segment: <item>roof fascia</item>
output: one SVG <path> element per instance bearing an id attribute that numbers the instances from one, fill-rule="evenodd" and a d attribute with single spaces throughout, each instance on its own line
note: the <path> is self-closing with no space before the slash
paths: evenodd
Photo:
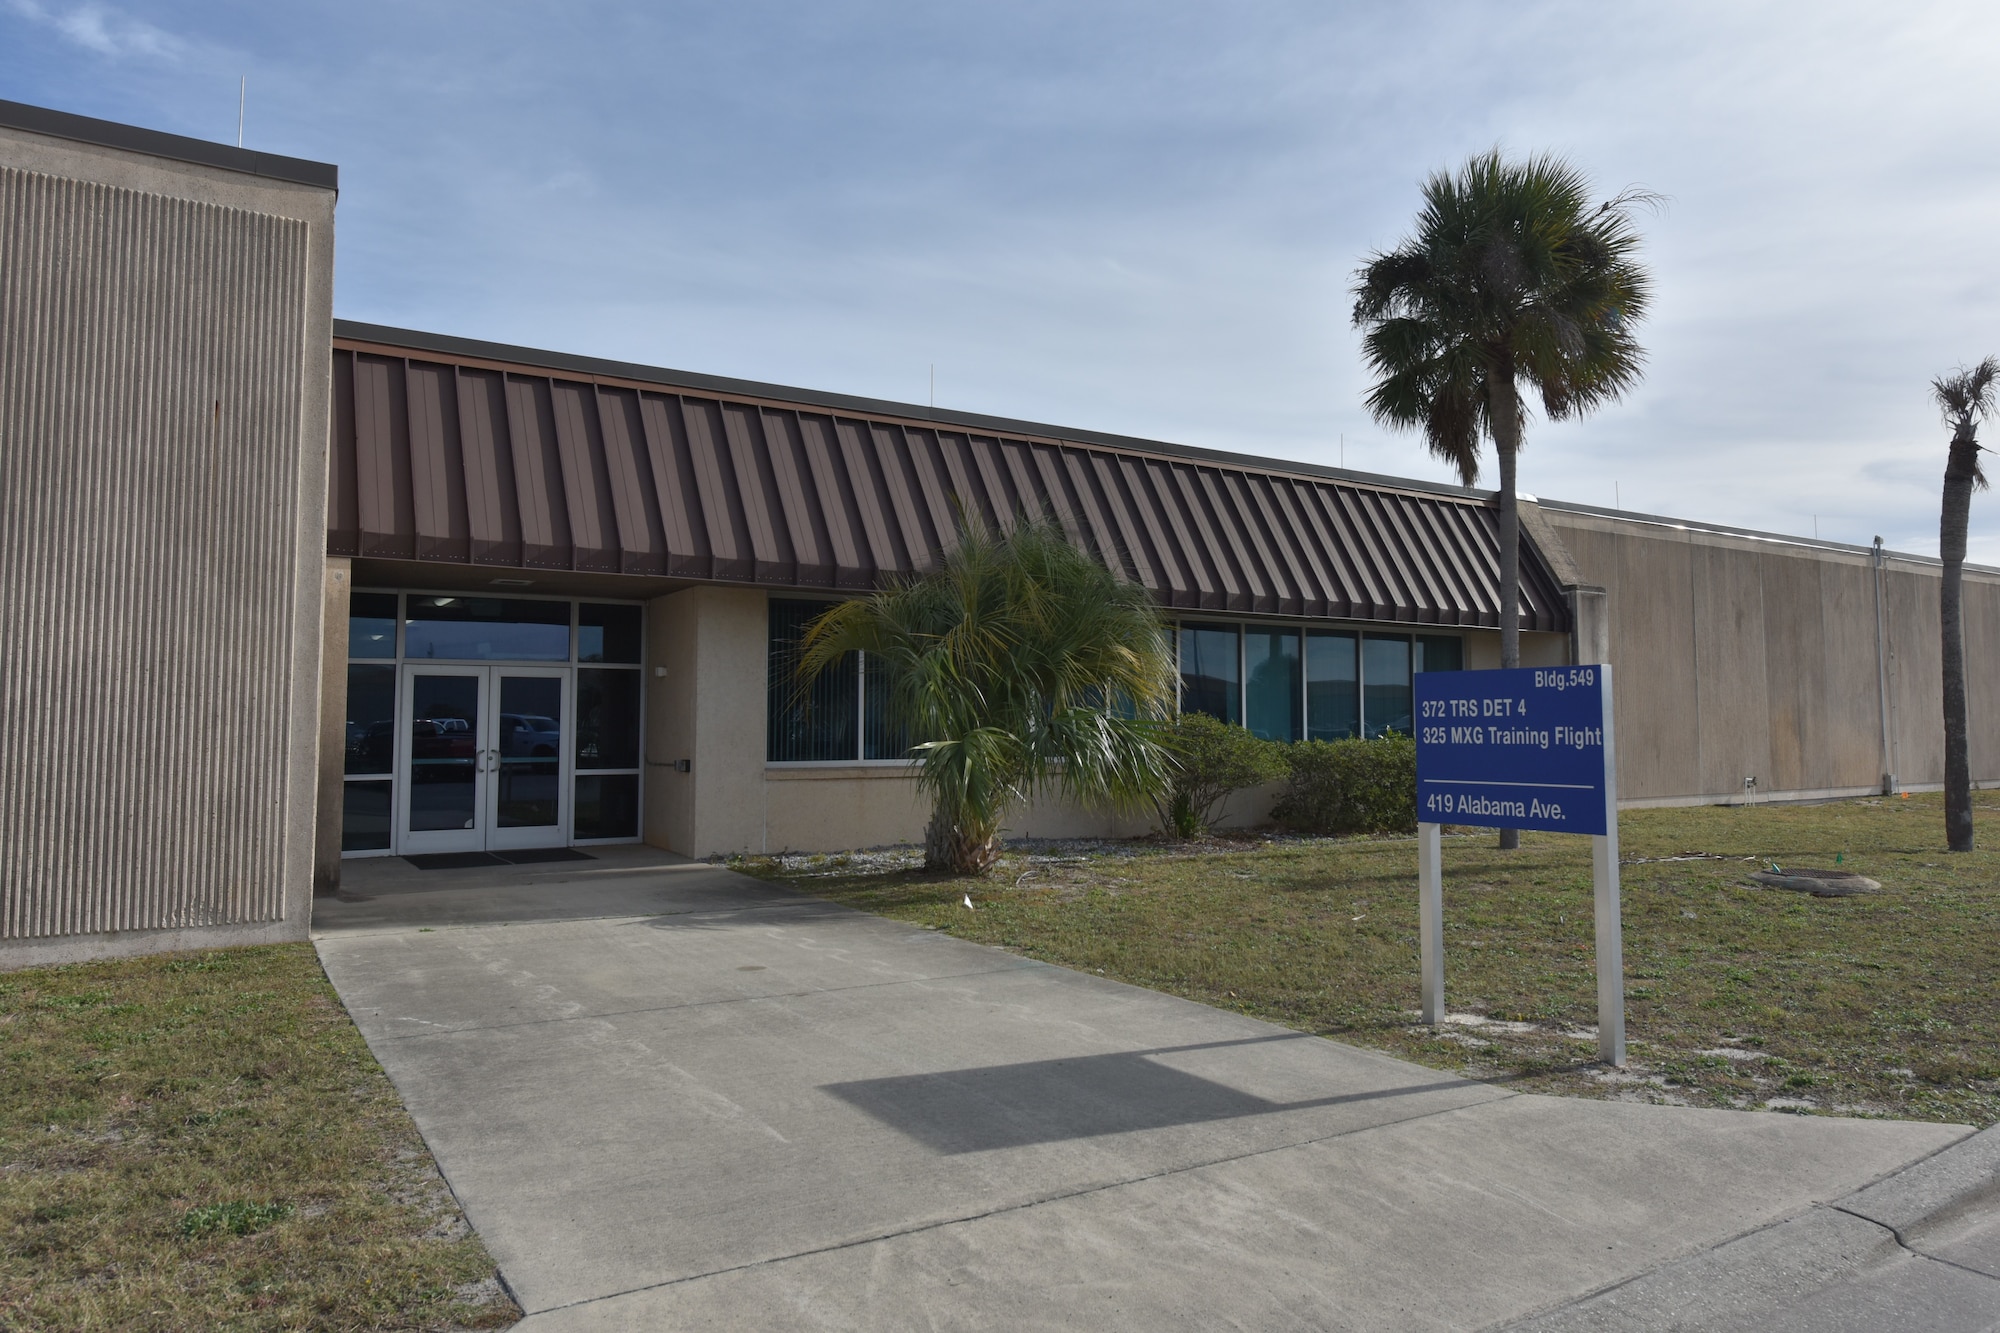
<path id="1" fill-rule="evenodd" d="M 0 99 L 0 127 L 66 140 L 326 189 L 338 193 L 338 169 L 336 165 L 262 152 L 22 103 Z"/>

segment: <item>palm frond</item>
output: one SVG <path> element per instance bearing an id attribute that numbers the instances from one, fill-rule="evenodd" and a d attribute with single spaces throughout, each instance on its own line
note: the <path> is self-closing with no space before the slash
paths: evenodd
<path id="1" fill-rule="evenodd" d="M 1149 594 L 1082 548 L 1080 533 L 1067 532 L 1059 516 L 1018 516 L 999 534 L 969 515 L 933 570 L 834 607 L 811 623 L 802 640 L 798 678 L 807 682 L 858 649 L 885 673 L 891 722 L 918 742 L 912 749 L 920 788 L 934 801 L 939 817 L 974 845 L 989 841 L 1006 809 L 1044 789 L 1057 789 L 1079 802 L 1139 807 L 1164 780 L 1169 762 L 1153 736 L 1158 720 L 1172 714 L 1177 686 L 1171 643 Z"/>
<path id="2" fill-rule="evenodd" d="M 1372 415 L 1386 427 L 1420 430 L 1431 453 L 1455 466 L 1468 485 L 1477 477 L 1480 438 L 1493 436 L 1493 403 L 1521 401 L 1518 394 L 1495 395 L 1502 376 L 1527 383 L 1551 420 L 1579 415 L 1620 397 L 1638 383 L 1645 357 L 1632 331 L 1648 312 L 1651 280 L 1636 259 L 1640 236 L 1631 218 L 1636 209 L 1658 209 L 1665 197 L 1635 186 L 1597 203 L 1583 174 L 1561 156 L 1543 155 L 1513 162 L 1496 149 L 1472 156 L 1455 173 L 1439 171 L 1425 179 L 1415 233 L 1394 248 L 1372 255 L 1355 276 L 1353 322 L 1366 331 L 1362 354 L 1375 379 L 1365 398 Z"/>
<path id="3" fill-rule="evenodd" d="M 1932 381 L 1933 395 L 1945 422 L 1953 430 L 1951 467 L 1961 469 L 1969 475 L 1975 489 L 1987 489 L 1988 481 L 1983 470 L 1977 438 L 1977 426 L 1992 417 L 1996 404 L 1996 387 L 2000 385 L 2000 360 L 1989 355 L 1973 367 L 1961 367 Z"/>

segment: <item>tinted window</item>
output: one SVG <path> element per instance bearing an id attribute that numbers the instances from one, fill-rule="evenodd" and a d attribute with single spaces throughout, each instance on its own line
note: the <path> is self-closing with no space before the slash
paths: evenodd
<path id="1" fill-rule="evenodd" d="M 864 722 L 864 758 L 872 760 L 909 759 L 914 740 L 905 727 L 896 725 L 890 706 L 894 683 L 893 677 L 879 659 L 864 656 L 860 663 L 865 687 Z"/>
<path id="2" fill-rule="evenodd" d="M 357 592 L 352 594 L 350 602 L 348 657 L 353 658 L 395 658 L 396 652 L 397 595 L 393 593 L 371 593 Z"/>
<path id="3" fill-rule="evenodd" d="M 1457 636 L 1417 636 L 1416 643 L 1417 657 L 1415 667 L 1416 671 L 1458 671 L 1464 669 L 1463 652 L 1464 640 Z"/>
<path id="4" fill-rule="evenodd" d="M 625 663 L 638 664 L 641 660 L 641 607 L 628 605 L 582 603 L 579 608 L 578 661 L 585 662 Z"/>
<path id="5" fill-rule="evenodd" d="M 577 670 L 576 739 L 575 765 L 579 769 L 627 769 L 639 767 L 640 672 L 629 670 Z"/>
<path id="6" fill-rule="evenodd" d="M 391 805 L 392 785 L 389 781 L 345 782 L 342 823 L 342 851 L 388 850 L 391 845 Z"/>
<path id="7" fill-rule="evenodd" d="M 349 774 L 389 774 L 393 768 L 394 740 L 394 707 L 396 668 L 391 665 L 356 665 L 347 668 L 347 687 L 344 771 Z"/>
<path id="8" fill-rule="evenodd" d="M 1271 631 L 1253 628 L 1245 631 L 1244 650 L 1247 673 L 1246 728 L 1262 739 L 1288 742 L 1299 739 L 1300 689 L 1299 632 L 1295 630 Z"/>
<path id="9" fill-rule="evenodd" d="M 569 659 L 569 628 L 570 606 L 568 602 L 502 598 L 412 595 L 406 600 L 405 657 L 422 659 L 565 661 Z"/>
<path id="10" fill-rule="evenodd" d="M 1364 635 L 1362 656 L 1364 735 L 1373 738 L 1392 731 L 1412 734 L 1411 640 L 1403 636 Z"/>
<path id="11" fill-rule="evenodd" d="M 1240 665 L 1238 651 L 1238 633 L 1235 627 L 1184 625 L 1180 634 L 1181 710 L 1188 712 L 1201 712 L 1233 724 L 1240 721 Z"/>
<path id="12" fill-rule="evenodd" d="M 1360 719 L 1358 683 L 1357 635 L 1345 632 L 1309 631 L 1306 638 L 1307 716 L 1308 737 L 1315 740 L 1335 740 L 1358 735 Z"/>
<path id="13" fill-rule="evenodd" d="M 629 775 L 580 775 L 575 780 L 573 835 L 576 839 L 620 838 L 636 837 L 638 830 L 638 776 Z"/>
<path id="14" fill-rule="evenodd" d="M 802 688 L 796 673 L 798 642 L 806 624 L 829 608 L 830 603 L 773 598 L 769 605 L 769 636 L 767 666 L 767 759 L 772 762 L 853 761 L 859 757 L 859 655 L 848 654 L 837 666 L 821 673 L 808 688 Z"/>

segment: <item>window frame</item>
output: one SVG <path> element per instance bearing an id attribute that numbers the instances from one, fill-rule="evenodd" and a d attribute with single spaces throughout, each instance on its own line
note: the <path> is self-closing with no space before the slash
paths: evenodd
<path id="1" fill-rule="evenodd" d="M 541 667 L 565 670 L 567 681 L 570 745 L 574 745 L 574 716 L 581 670 L 629 671 L 639 674 L 637 768 L 581 769 L 569 763 L 569 803 L 572 808 L 566 846 L 629 845 L 643 842 L 648 763 L 646 753 L 648 642 L 644 599 L 580 594 L 540 593 L 508 588 L 501 592 L 443 588 L 355 586 L 349 590 L 350 601 L 356 594 L 387 595 L 396 599 L 394 656 L 354 658 L 350 639 L 346 665 L 390 666 L 395 672 L 391 717 L 400 719 L 405 664 L 459 664 L 493 667 Z M 411 657 L 407 655 L 407 623 L 410 597 L 496 597 L 506 600 L 565 603 L 569 606 L 568 655 L 562 662 L 544 659 Z M 636 779 L 639 819 L 637 831 L 631 836 L 580 839 L 575 836 L 574 813 L 575 780 L 579 776 L 632 776 Z M 584 603 L 634 606 L 640 609 L 640 660 L 635 663 L 587 662 L 579 661 L 581 608 Z M 343 811 L 347 782 L 390 783 L 392 828 L 389 848 L 342 851 L 343 859 L 399 856 L 393 820 L 398 805 L 397 782 L 407 780 L 407 774 L 343 774 Z"/>
<path id="2" fill-rule="evenodd" d="M 1306 636 L 1312 630 L 1331 630 L 1355 635 L 1356 738 L 1366 738 L 1368 725 L 1364 636 L 1399 638 L 1406 642 L 1411 666 L 1408 675 L 1412 687 L 1421 653 L 1419 639 L 1448 638 L 1459 641 L 1461 669 L 1468 655 L 1466 632 L 1430 627 L 1401 627 L 1366 621 L 1312 621 L 1236 619 L 1206 616 L 1182 616 L 1170 621 L 1175 652 L 1176 695 L 1175 712 L 1183 711 L 1181 636 L 1182 628 L 1209 628 L 1234 631 L 1238 650 L 1237 679 L 1239 725 L 1247 726 L 1249 699 L 1247 630 L 1284 631 L 1296 636 L 1299 652 L 1297 713 L 1301 738 L 1311 738 L 1310 683 Z"/>
<path id="3" fill-rule="evenodd" d="M 875 759 L 867 758 L 869 713 L 867 691 L 869 675 L 867 653 L 856 649 L 854 755 L 850 758 L 807 760 L 774 760 L 769 758 L 770 730 L 776 721 L 767 698 L 765 768 L 770 769 L 828 769 L 862 767 L 885 769 L 914 767 L 921 761 L 911 756 Z M 766 669 L 768 681 L 769 661 L 769 628 L 770 606 L 780 601 L 818 605 L 829 608 L 839 604 L 844 599 L 774 594 L 767 599 L 766 622 Z"/>

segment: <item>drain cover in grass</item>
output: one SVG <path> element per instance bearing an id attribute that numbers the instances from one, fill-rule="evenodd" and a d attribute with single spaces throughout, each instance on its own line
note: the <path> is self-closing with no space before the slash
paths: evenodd
<path id="1" fill-rule="evenodd" d="M 1881 887 L 1879 882 L 1850 871 L 1829 869 L 1814 869 L 1793 867 L 1778 871 L 1762 871 L 1754 873 L 1751 878 L 1756 882 L 1769 887 L 1809 893 L 1823 897 L 1850 896 L 1878 891 Z"/>

